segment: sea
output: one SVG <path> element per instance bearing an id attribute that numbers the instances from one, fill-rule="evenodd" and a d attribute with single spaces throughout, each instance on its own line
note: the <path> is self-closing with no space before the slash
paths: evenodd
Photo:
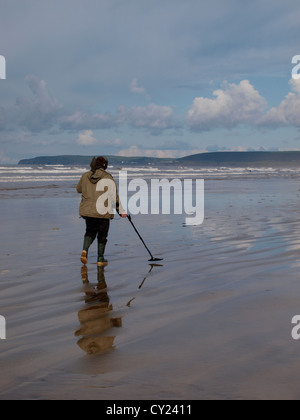
<path id="1" fill-rule="evenodd" d="M 42 196 L 52 197 L 53 196 L 68 196 L 76 194 L 75 188 L 82 174 L 90 169 L 88 167 L 78 166 L 52 165 L 2 165 L 0 168 L 0 199 L 11 198 L 39 198 Z M 108 170 L 114 177 L 117 183 L 124 172 L 125 172 L 129 180 L 136 179 L 144 179 L 147 181 L 151 179 L 167 179 L 169 180 L 178 179 L 182 180 L 187 179 L 202 179 L 206 181 L 239 180 L 252 181 L 256 179 L 285 179 L 298 180 L 300 176 L 300 168 L 288 168 L 284 169 L 247 167 L 243 168 L 218 167 L 214 168 L 207 168 L 175 166 L 160 166 L 154 167 L 150 166 L 118 167 L 109 166 Z"/>

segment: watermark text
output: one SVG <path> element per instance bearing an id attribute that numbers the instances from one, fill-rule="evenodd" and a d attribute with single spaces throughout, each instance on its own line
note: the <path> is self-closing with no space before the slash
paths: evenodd
<path id="1" fill-rule="evenodd" d="M 172 214 L 179 215 L 185 214 L 185 225 L 189 226 L 202 224 L 204 220 L 204 179 L 175 179 L 171 180 L 165 179 L 153 179 L 149 180 L 141 179 L 133 179 L 129 181 L 127 171 L 119 171 L 119 193 L 124 213 L 148 215 L 148 214 L 155 215 L 161 214 L 168 215 Z M 96 189 L 100 194 L 96 204 L 97 212 L 101 215 L 114 213 L 113 203 L 117 202 L 117 191 L 115 182 L 111 179 L 108 178 L 99 180 Z"/>
<path id="2" fill-rule="evenodd" d="M 295 55 L 292 59 L 292 64 L 296 64 L 296 65 L 292 70 L 292 78 L 295 80 L 299 80 L 300 78 L 300 72 L 299 74 L 300 66 L 300 55 Z"/>
<path id="3" fill-rule="evenodd" d="M 5 340 L 6 338 L 6 320 L 4 316 L 0 315 L 0 340 Z"/>
<path id="4" fill-rule="evenodd" d="M 6 79 L 6 60 L 4 56 L 0 55 L 0 79 Z"/>

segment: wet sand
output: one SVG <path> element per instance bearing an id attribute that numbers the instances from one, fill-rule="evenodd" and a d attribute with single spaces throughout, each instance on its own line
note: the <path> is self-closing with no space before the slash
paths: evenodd
<path id="1" fill-rule="evenodd" d="M 233 180 L 211 181 L 206 183 L 205 223 L 197 227 L 183 227 L 183 216 L 136 216 L 134 220 L 154 255 L 165 259 L 160 265 L 150 266 L 146 252 L 127 220 L 116 220 L 112 223 L 106 255 L 110 264 L 102 271 L 96 267 L 96 245 L 92 248 L 87 270 L 83 270 L 79 258 L 85 224 L 76 216 L 79 200 L 76 195 L 47 197 L 23 198 L 7 198 L 0 200 L 1 224 L 0 267 L 0 312 L 7 320 L 7 340 L 0 340 L 0 399 L 97 399 L 101 400 L 128 399 L 300 399 L 300 342 L 291 339 L 292 317 L 300 313 L 299 251 L 300 247 L 299 204 L 300 194 L 297 179 L 266 179 L 262 180 Z"/>

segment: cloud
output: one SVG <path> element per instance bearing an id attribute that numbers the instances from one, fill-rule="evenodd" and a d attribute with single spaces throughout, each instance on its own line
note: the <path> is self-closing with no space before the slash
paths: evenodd
<path id="1" fill-rule="evenodd" d="M 106 140 L 105 142 L 101 142 L 102 145 L 104 145 L 118 148 L 119 147 L 122 145 L 122 141 L 118 138 L 117 139 L 111 140 Z"/>
<path id="2" fill-rule="evenodd" d="M 287 126 L 300 127 L 300 115 L 299 111 L 300 107 L 300 80 L 291 79 L 290 83 L 292 90 L 281 103 L 278 107 L 274 107 L 270 109 L 268 113 L 261 118 L 258 123 L 259 125 L 271 128 L 276 128 L 280 126 Z"/>
<path id="3" fill-rule="evenodd" d="M 118 154 L 119 156 L 132 157 L 140 157 L 138 156 L 145 157 L 143 156 L 149 157 L 153 157 L 166 158 L 175 157 L 175 155 L 174 151 L 164 150 L 144 149 L 146 148 L 135 146 L 131 146 L 130 148 L 126 149 L 120 150 Z"/>
<path id="4" fill-rule="evenodd" d="M 103 87 L 119 90 L 120 84 L 127 85 L 133 74 L 146 80 L 155 80 L 155 83 L 163 81 L 187 82 L 206 77 L 218 79 L 232 77 L 238 74 L 247 74 L 264 70 L 267 73 L 279 67 L 284 71 L 290 50 L 297 52 L 299 9 L 297 1 L 289 0 L 289 8 L 280 0 L 272 0 L 272 14 L 269 2 L 257 0 L 248 3 L 229 0 L 194 1 L 188 2 L 188 6 L 180 0 L 166 0 L 160 3 L 156 0 L 147 2 L 132 1 L 128 2 L 116 1 L 117 7 L 112 7 L 110 0 L 93 1 L 86 8 L 84 0 L 72 0 L 44 2 L 38 3 L 33 0 L 27 0 L 25 6 L 18 10 L 10 1 L 3 0 L 1 9 L 2 21 L 0 33 L 4 48 L 11 53 L 14 59 L 13 67 L 28 72 L 33 62 L 38 74 L 43 74 L 48 80 L 56 78 L 59 88 L 63 88 L 63 96 L 74 100 L 70 86 L 81 82 L 83 74 L 95 83 L 100 79 Z M 49 51 L 55 45 L 55 73 L 53 69 L 53 54 L 43 54 L 43 60 L 37 60 L 45 50 Z M 86 95 L 96 95 L 98 90 L 94 89 Z M 26 60 L 21 52 L 26 51 Z"/>
<path id="5" fill-rule="evenodd" d="M 28 129 L 33 132 L 38 132 L 52 127 L 56 122 L 63 108 L 56 98 L 51 96 L 48 91 L 46 82 L 33 75 L 25 77 L 25 79 L 34 97 L 30 99 L 23 97 L 18 98 L 14 107 L 13 110 L 16 116 L 20 126 Z"/>
<path id="6" fill-rule="evenodd" d="M 195 99 L 187 114 L 187 122 L 192 131 L 198 132 L 211 130 L 219 128 L 231 129 L 240 125 L 246 125 L 257 129 L 264 128 L 275 129 L 279 127 L 300 127 L 300 80 L 290 79 L 291 90 L 277 108 L 276 106 L 267 111 L 267 102 L 248 80 L 243 80 L 238 84 L 229 84 L 224 82 L 223 87 L 213 92 L 215 99 L 200 97 Z"/>
<path id="7" fill-rule="evenodd" d="M 122 142 L 119 138 L 115 139 L 104 139 L 98 140 L 98 139 L 94 137 L 94 132 L 91 130 L 84 130 L 78 134 L 77 140 L 77 144 L 83 146 L 91 146 L 96 144 L 103 147 L 117 148 L 121 148 Z"/>
<path id="8" fill-rule="evenodd" d="M 132 129 L 141 130 L 154 136 L 161 135 L 167 130 L 187 128 L 195 132 L 210 131 L 216 129 L 231 129 L 243 125 L 257 129 L 265 128 L 290 127 L 300 128 L 300 80 L 290 80 L 291 91 L 278 106 L 267 110 L 267 102 L 248 80 L 242 80 L 239 84 L 224 82 L 219 89 L 213 91 L 213 97 L 199 97 L 195 98 L 185 117 L 175 116 L 173 107 L 167 105 L 163 106 L 151 103 L 146 106 L 136 106 L 128 107 L 124 105 L 118 106 L 115 112 L 100 113 L 88 111 L 77 110 L 70 112 L 54 97 L 49 92 L 45 81 L 31 75 L 25 78 L 31 93 L 31 97 L 18 97 L 14 105 L 6 108 L 0 106 L 0 130 L 8 132 L 21 131 L 36 134 L 47 130 L 49 134 L 60 134 L 64 131 L 74 132 L 78 133 L 77 144 L 83 146 L 90 146 L 98 143 L 106 147 L 121 147 L 121 140 L 97 140 L 93 131 L 109 129 L 117 130 L 126 126 Z M 173 151 L 188 150 L 190 146 L 184 142 L 169 140 L 158 148 L 162 151 L 166 150 Z M 141 93 L 145 91 L 135 78 L 131 85 L 132 90 Z"/>
<path id="9" fill-rule="evenodd" d="M 104 114 L 96 113 L 93 114 L 88 112 L 79 111 L 75 111 L 75 112 L 71 114 L 67 114 L 61 117 L 58 121 L 62 129 L 69 130 L 73 130 L 78 131 L 76 130 L 92 129 L 96 130 L 97 129 L 107 129 L 115 127 L 117 123 L 116 118 L 109 113 Z"/>
<path id="10" fill-rule="evenodd" d="M 249 83 L 247 95 L 239 82 L 244 79 L 257 80 L 264 85 L 264 91 L 273 100 L 285 89 L 287 71 L 292 70 L 291 57 L 299 52 L 298 40 L 300 9 L 296 1 L 273 0 L 270 13 L 270 2 L 258 0 L 247 2 L 217 0 L 184 2 L 180 0 L 150 1 L 117 1 L 114 8 L 112 0 L 90 1 L 88 8 L 84 0 L 73 0 L 42 2 L 27 0 L 22 7 L 16 8 L 13 1 L 3 0 L 1 10 L 1 52 L 7 59 L 7 80 L 1 83 L 0 108 L 0 130 L 5 131 L 4 139 L 14 132 L 14 140 L 5 144 L 5 153 L 13 154 L 18 144 L 18 153 L 28 153 L 28 144 L 39 154 L 47 151 L 37 143 L 42 140 L 48 144 L 47 153 L 72 150 L 78 134 L 90 129 L 100 145 L 102 130 L 107 138 L 120 136 L 120 131 L 127 138 L 144 138 L 149 143 L 149 134 L 162 137 L 155 143 L 164 143 L 170 134 L 185 134 L 193 144 L 226 144 L 227 139 L 220 140 L 212 130 L 220 128 L 230 129 L 242 125 L 254 128 L 299 127 L 298 110 L 298 93 L 292 89 L 288 97 L 284 98 L 285 92 L 276 103 L 270 103 L 268 108 L 263 106 L 262 90 L 255 98 L 255 87 Z M 254 131 L 246 139 L 241 135 L 229 140 L 234 144 L 240 143 L 260 144 L 262 136 Z M 20 130 L 28 133 L 28 142 L 17 143 Z M 225 79 L 236 84 L 216 87 Z M 176 145 L 165 146 L 159 150 L 175 150 Z M 29 76 L 24 86 L 24 76 L 33 72 L 39 77 Z M 279 135 L 271 140 L 277 144 L 283 141 Z M 213 89 L 219 89 L 219 95 L 211 95 Z M 145 100 L 149 106 L 138 107 Z M 215 87 L 207 85 L 212 78 Z M 183 150 L 184 145 L 178 145 L 178 150 Z"/>
<path id="11" fill-rule="evenodd" d="M 144 151 L 140 148 L 139 147 L 134 145 L 135 146 L 130 146 L 128 149 L 120 150 L 118 153 L 119 156 L 127 156 L 131 157 L 140 156 L 145 156 Z"/>
<path id="12" fill-rule="evenodd" d="M 226 146 L 222 146 L 220 147 L 219 145 L 215 144 L 214 145 L 210 145 L 206 147 L 206 151 L 209 152 L 216 152 L 225 151 L 229 151 L 233 150 L 231 148 Z"/>
<path id="13" fill-rule="evenodd" d="M 151 99 L 151 98 L 149 94 L 148 94 L 146 89 L 142 86 L 140 86 L 137 78 L 134 78 L 130 84 L 129 88 L 130 90 L 130 92 L 140 95 L 143 95 L 149 102 Z"/>
<path id="14" fill-rule="evenodd" d="M 149 148 L 146 147 L 133 145 L 126 149 L 123 149 L 118 152 L 119 157 L 120 156 L 134 157 L 141 156 L 163 158 L 178 158 L 198 153 L 205 152 L 205 149 L 194 149 L 189 147 L 186 149 L 172 149 L 174 148 L 166 149 L 158 147 Z"/>
<path id="15" fill-rule="evenodd" d="M 75 131 L 97 130 L 108 129 L 115 129 L 123 125 L 127 125 L 136 129 L 143 129 L 154 135 L 161 134 L 163 131 L 177 126 L 173 118 L 173 109 L 169 106 L 160 106 L 152 103 L 145 107 L 135 107 L 127 108 L 123 105 L 118 107 L 114 114 L 109 112 L 103 113 L 95 113 L 78 109 L 70 113 L 56 98 L 49 94 L 46 82 L 34 76 L 29 76 L 25 78 L 33 97 L 18 97 L 14 106 L 9 108 L 0 107 L 0 130 L 4 130 L 25 129 L 30 132 L 35 133 L 44 131 L 55 132 L 60 132 L 64 130 Z M 135 88 L 142 92 L 142 88 L 135 84 Z M 86 142 L 80 138 L 79 142 Z"/>
<path id="16" fill-rule="evenodd" d="M 267 111 L 267 101 L 248 80 L 242 80 L 239 84 L 223 82 L 220 89 L 215 90 L 213 94 L 214 98 L 199 97 L 195 98 L 186 116 L 185 122 L 174 116 L 174 109 L 170 106 L 162 106 L 152 103 L 143 107 L 134 106 L 129 108 L 123 105 L 119 106 L 115 114 L 108 113 L 104 114 L 83 112 L 77 111 L 70 115 L 60 117 L 60 128 L 73 130 L 117 128 L 123 125 L 136 129 L 142 129 L 156 136 L 161 134 L 166 130 L 183 128 L 185 124 L 193 131 L 198 132 L 208 131 L 221 128 L 231 130 L 236 127 L 243 125 L 254 128 L 276 128 L 280 126 L 300 127 L 300 115 L 298 111 L 300 107 L 300 80 L 290 80 L 292 90 L 281 103 L 278 107 L 274 107 Z M 175 149 L 173 145 L 167 149 Z M 143 89 L 136 85 L 136 89 Z M 184 148 L 179 145 L 179 149 Z"/>
<path id="17" fill-rule="evenodd" d="M 152 103 L 145 107 L 135 107 L 127 108 L 123 105 L 119 106 L 115 115 L 109 113 L 103 114 L 92 113 L 77 111 L 69 115 L 62 116 L 60 119 L 60 125 L 62 129 L 72 130 L 97 129 L 102 129 L 117 128 L 122 125 L 128 125 L 132 128 L 139 129 L 143 129 L 149 132 L 153 135 L 159 135 L 165 130 L 179 126 L 177 125 L 173 118 L 173 109 L 168 106 L 160 106 Z"/>
<path id="18" fill-rule="evenodd" d="M 250 83 L 248 80 L 244 80 L 237 84 L 224 82 L 222 89 L 214 90 L 213 95 L 217 98 L 213 99 L 201 97 L 195 98 L 192 106 L 189 110 L 187 116 L 187 121 L 190 127 L 194 131 L 200 131 L 211 130 L 217 128 L 225 128 L 230 129 L 241 124 L 251 125 L 255 125 L 258 118 L 262 117 L 267 104 L 265 99 L 259 93 Z"/>
<path id="19" fill-rule="evenodd" d="M 46 82 L 33 75 L 29 75 L 25 79 L 33 96 L 30 98 L 22 96 L 16 99 L 15 104 L 11 107 L 5 108 L 1 107 L 0 130 L 11 130 L 17 127 L 24 128 L 34 133 L 49 129 L 51 129 L 57 122 L 61 114 L 63 107 L 56 98 L 53 97 L 49 94 Z"/>
<path id="20" fill-rule="evenodd" d="M 95 144 L 99 141 L 94 137 L 93 136 L 93 131 L 91 130 L 86 130 L 78 134 L 77 143 L 82 146 L 90 146 Z"/>
<path id="21" fill-rule="evenodd" d="M 156 147 L 157 149 L 166 150 L 188 150 L 192 149 L 192 147 L 188 142 L 179 140 L 167 140 L 162 143 L 158 144 L 160 145 Z"/>
<path id="22" fill-rule="evenodd" d="M 139 85 L 138 81 L 135 77 L 130 84 L 130 91 L 137 94 L 142 95 L 146 94 L 146 89 L 144 87 L 140 86 Z"/>
<path id="23" fill-rule="evenodd" d="M 140 129 L 144 129 L 148 131 L 153 135 L 159 135 L 165 130 L 176 127 L 176 124 L 173 118 L 173 109 L 169 106 L 160 106 L 152 103 L 145 107 L 137 107 L 135 106 L 128 109 L 124 106 L 120 106 L 118 109 L 119 117 L 119 121 L 127 123 L 130 127 Z"/>

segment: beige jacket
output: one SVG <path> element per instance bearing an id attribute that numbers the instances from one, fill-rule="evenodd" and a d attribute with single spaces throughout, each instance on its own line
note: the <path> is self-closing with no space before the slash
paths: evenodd
<path id="1" fill-rule="evenodd" d="M 90 171 L 83 174 L 77 186 L 77 192 L 82 194 L 82 198 L 79 210 L 80 217 L 104 218 L 107 219 L 114 219 L 114 213 L 113 209 L 115 208 L 118 213 L 122 215 L 126 213 L 120 202 L 115 181 L 111 174 L 102 169 L 99 169 L 94 173 Z"/>

